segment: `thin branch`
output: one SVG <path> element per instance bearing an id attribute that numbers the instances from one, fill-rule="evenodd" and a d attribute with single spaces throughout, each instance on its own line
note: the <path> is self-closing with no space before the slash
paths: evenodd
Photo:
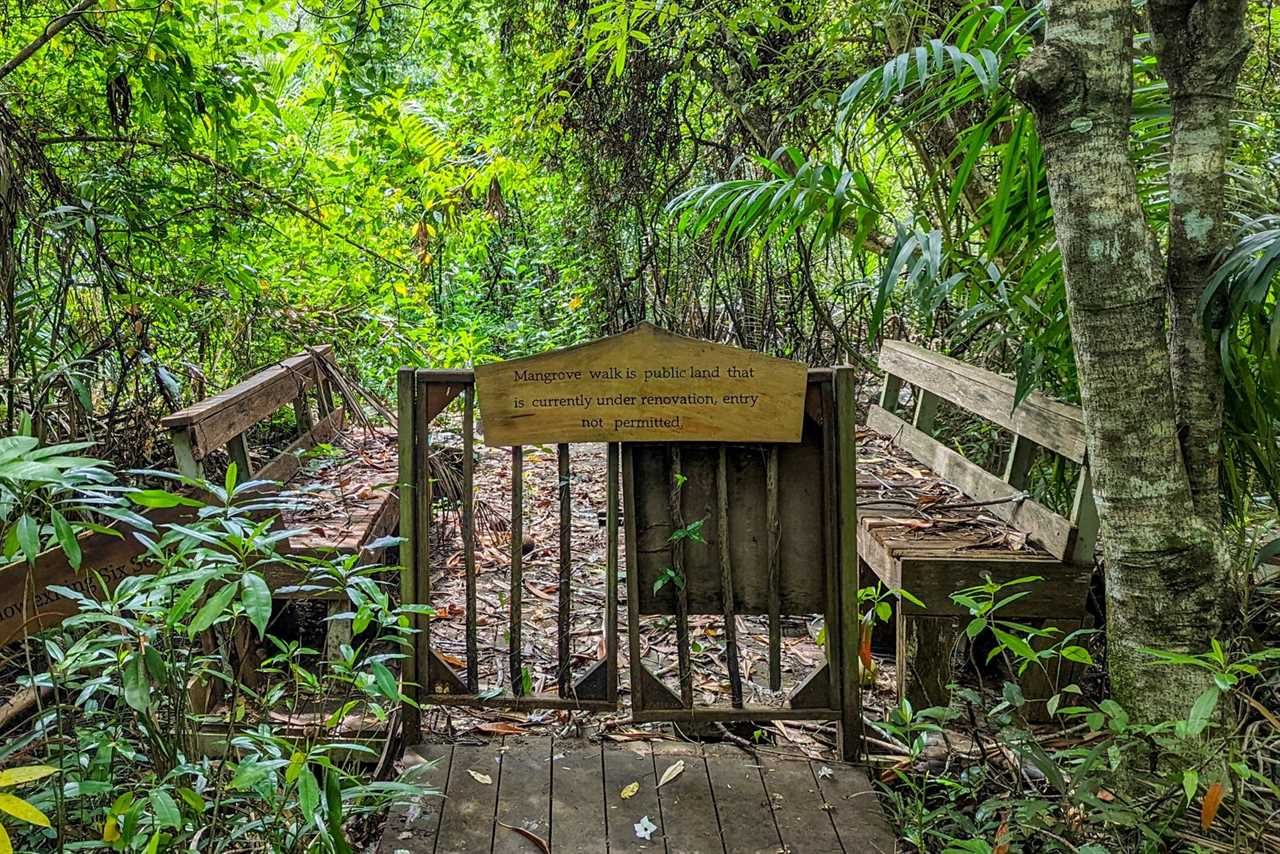
<path id="1" fill-rule="evenodd" d="M 68 25 L 97 4 L 97 0 L 83 0 L 66 13 L 50 22 L 42 33 L 2 66 L 0 66 L 0 79 L 2 79 L 26 61 Z"/>
<path id="2" fill-rule="evenodd" d="M 356 241 L 331 227 L 312 212 L 285 198 L 275 189 L 238 173 L 234 169 L 207 156 L 193 151 L 176 151 L 178 155 L 196 160 L 214 170 L 230 177 L 280 204 L 356 249 L 412 276 L 413 270 L 401 263 L 384 255 L 377 251 Z M 139 144 L 158 149 L 167 148 L 164 143 L 150 139 L 94 135 L 70 135 L 39 138 L 39 144 L 44 145 L 101 143 L 116 144 Z"/>

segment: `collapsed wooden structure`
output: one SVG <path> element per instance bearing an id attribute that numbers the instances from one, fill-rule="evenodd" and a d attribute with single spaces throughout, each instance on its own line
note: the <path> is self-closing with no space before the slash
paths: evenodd
<path id="1" fill-rule="evenodd" d="M 370 562 L 381 560 L 382 550 L 367 547 L 393 531 L 397 523 L 396 459 L 393 453 L 395 429 L 355 424 L 348 411 L 355 405 L 340 385 L 335 395 L 333 346 L 323 344 L 268 367 L 230 388 L 162 419 L 171 439 L 180 473 L 197 479 L 205 476 L 205 462 L 220 448 L 237 467 L 237 481 L 260 480 L 281 482 L 282 488 L 310 501 L 283 514 L 282 527 L 307 530 L 286 542 L 283 552 L 291 554 L 336 555 L 359 553 Z M 255 461 L 248 441 L 251 430 L 287 406 L 293 408 L 296 438 L 264 462 Z M 307 465 L 307 457 L 320 445 L 329 445 L 342 477 L 326 479 Z"/>

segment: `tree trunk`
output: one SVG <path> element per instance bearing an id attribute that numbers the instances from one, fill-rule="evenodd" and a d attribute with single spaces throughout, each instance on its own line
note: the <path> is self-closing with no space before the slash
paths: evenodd
<path id="1" fill-rule="evenodd" d="M 1217 354 L 1204 334 L 1198 307 L 1228 233 L 1225 220 L 1226 157 L 1230 143 L 1230 116 L 1239 72 L 1250 47 L 1243 25 L 1246 0 L 1154 0 L 1148 5 L 1159 67 L 1169 86 L 1172 111 L 1169 195 L 1170 227 L 1167 273 L 1170 322 L 1169 342 L 1179 433 L 1196 511 L 1210 524 L 1221 523 L 1220 465 L 1223 382 Z"/>
<path id="2" fill-rule="evenodd" d="M 1136 718 L 1149 721 L 1183 716 L 1208 681 L 1203 671 L 1153 667 L 1144 647 L 1200 652 L 1220 629 L 1220 603 L 1226 566 L 1217 517 L 1200 515 L 1183 451 L 1166 320 L 1169 301 L 1159 246 L 1145 222 L 1127 146 L 1131 108 L 1131 4 L 1126 0 L 1055 0 L 1048 8 L 1045 42 L 1030 55 L 1017 78 L 1018 93 L 1033 107 L 1045 151 L 1047 173 L 1065 279 L 1086 424 L 1089 458 L 1100 515 L 1108 600 L 1108 655 L 1113 694 Z M 1219 430 L 1219 422 L 1196 423 L 1197 435 Z M 1174 334 L 1200 337 L 1200 331 L 1175 324 Z"/>
<path id="3" fill-rule="evenodd" d="M 4 384 L 4 432 L 11 435 L 15 429 L 17 383 L 16 379 L 18 350 L 16 308 L 17 270 L 17 230 L 20 181 L 17 161 L 2 130 L 0 130 L 0 309 L 3 313 L 5 347 Z"/>

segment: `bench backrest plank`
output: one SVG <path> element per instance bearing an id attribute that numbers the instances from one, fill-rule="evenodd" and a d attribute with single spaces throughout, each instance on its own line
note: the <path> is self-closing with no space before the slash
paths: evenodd
<path id="1" fill-rule="evenodd" d="M 880 405 L 870 407 L 867 426 L 891 437 L 894 442 L 975 500 L 996 502 L 987 509 L 1026 534 L 1058 560 L 1084 565 L 1093 563 L 1098 523 L 1086 458 L 1083 410 L 1033 391 L 1016 405 L 1016 383 L 1011 379 L 902 341 L 885 341 L 878 361 L 886 374 Z M 1003 478 L 988 471 L 930 436 L 939 398 L 1010 431 L 1014 436 Z M 1039 448 L 1081 465 L 1081 472 L 1070 517 L 1064 516 L 1024 495 L 1029 462 Z M 911 424 L 894 414 L 900 387 L 904 381 L 919 388 Z"/>
<path id="2" fill-rule="evenodd" d="M 1085 460 L 1085 437 L 1083 415 L 1079 408 L 1056 401 L 1034 390 L 1015 407 L 1016 383 L 1011 379 L 905 342 L 885 341 L 878 361 L 882 369 L 905 380 L 1074 462 L 1081 463 Z"/>
<path id="3" fill-rule="evenodd" d="M 867 426 L 888 436 L 900 447 L 976 501 L 1005 501 L 985 509 L 1027 534 L 1056 558 L 1065 559 L 1074 544 L 1074 530 L 1070 521 L 1031 499 L 1015 500 L 1023 491 L 983 469 L 953 450 L 878 406 L 873 404 L 868 413 Z"/>

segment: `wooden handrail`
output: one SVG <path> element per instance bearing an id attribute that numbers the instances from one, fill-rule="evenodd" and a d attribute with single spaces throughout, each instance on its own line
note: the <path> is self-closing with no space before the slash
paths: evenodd
<path id="1" fill-rule="evenodd" d="M 315 357 L 334 362 L 333 347 L 326 344 L 268 367 L 226 390 L 163 418 L 161 424 L 172 432 L 186 433 L 195 459 L 200 459 L 297 398 L 316 382 Z"/>

